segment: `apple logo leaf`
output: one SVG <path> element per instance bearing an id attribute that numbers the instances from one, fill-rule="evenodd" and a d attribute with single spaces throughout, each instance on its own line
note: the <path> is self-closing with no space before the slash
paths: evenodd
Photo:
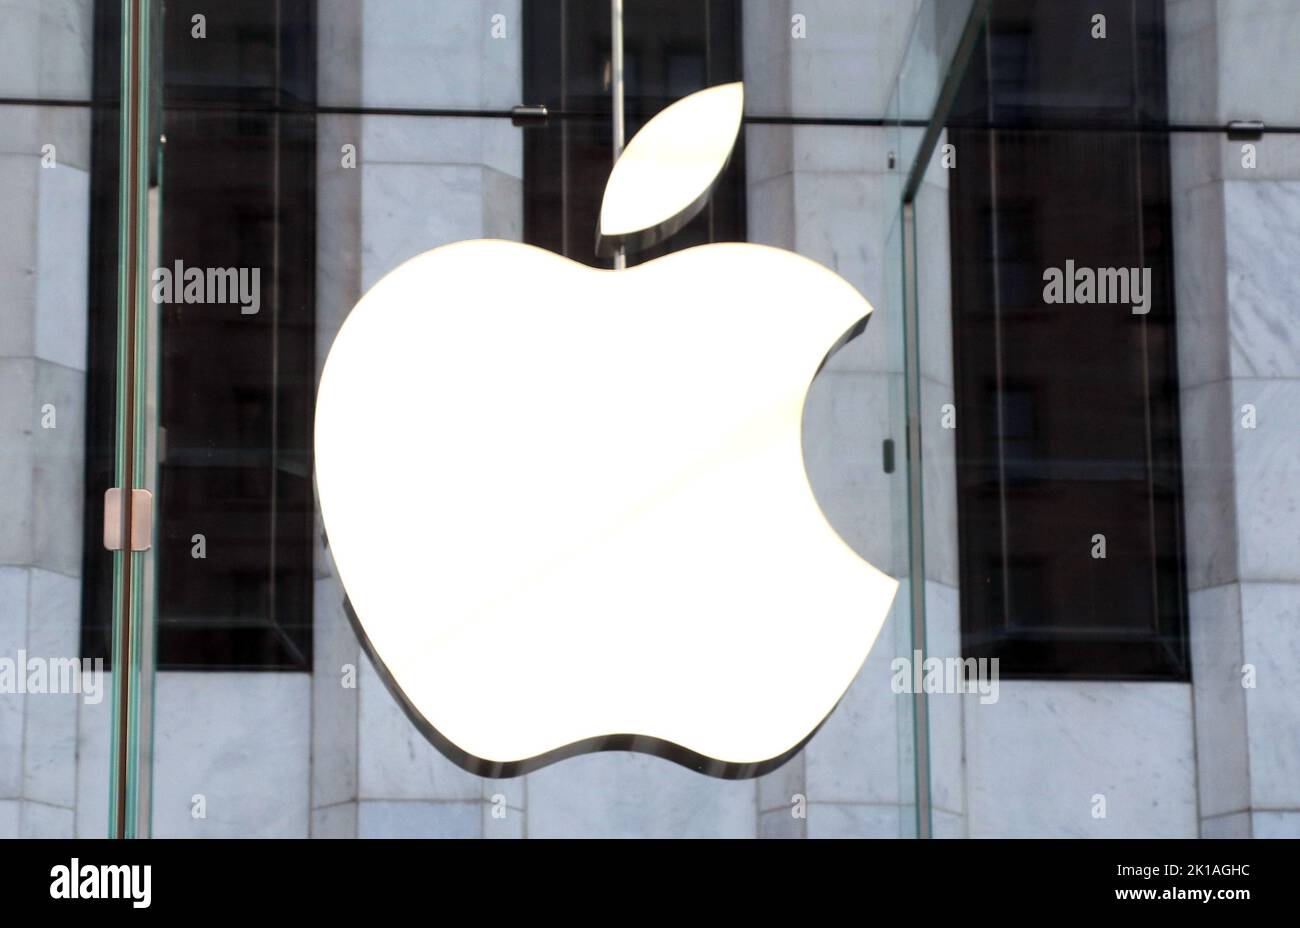
<path id="1" fill-rule="evenodd" d="M 730 158 L 742 121 L 744 101 L 743 83 L 737 82 L 708 88 L 686 96 L 660 111 L 633 137 L 613 167 L 602 199 L 596 250 L 598 255 L 609 256 L 619 251 L 638 252 L 659 243 L 681 229 L 702 210 Z"/>

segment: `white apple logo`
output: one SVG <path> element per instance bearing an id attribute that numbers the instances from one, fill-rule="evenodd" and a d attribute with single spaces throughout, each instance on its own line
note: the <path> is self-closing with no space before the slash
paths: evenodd
<path id="1" fill-rule="evenodd" d="M 480 239 L 433 249 L 398 266 L 361 298 L 335 339 L 322 374 L 316 412 L 316 482 L 329 545 L 359 636 L 389 687 L 422 731 L 452 759 L 479 774 L 513 776 L 576 753 L 605 749 L 642 750 L 718 776 L 756 776 L 791 757 L 832 710 L 864 662 L 891 605 L 898 583 L 854 554 L 829 525 L 809 486 L 801 453 L 801 415 L 809 383 L 832 347 L 872 310 L 851 285 L 821 265 L 784 250 L 741 243 L 693 247 L 624 271 L 595 270 L 528 245 Z M 738 83 L 699 92 L 664 109 L 632 140 L 610 177 L 600 225 L 605 244 L 655 241 L 701 206 L 738 135 L 743 93 Z"/>

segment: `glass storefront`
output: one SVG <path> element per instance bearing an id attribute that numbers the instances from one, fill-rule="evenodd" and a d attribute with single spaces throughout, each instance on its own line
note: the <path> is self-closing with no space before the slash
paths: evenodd
<path id="1" fill-rule="evenodd" d="M 468 41 L 464 3 L 232 5 L 219 13 L 143 4 L 117 40 L 142 61 L 124 77 L 139 100 L 119 117 L 140 122 L 124 151 L 139 175 L 104 160 L 93 179 L 141 184 L 143 200 L 117 233 L 118 262 L 94 277 L 126 276 L 136 261 L 134 339 L 118 338 L 119 368 L 100 363 L 97 391 L 129 379 L 130 433 L 104 420 L 89 426 L 103 444 L 134 442 L 133 485 L 153 494 L 153 539 L 113 590 L 106 562 L 128 553 L 86 550 L 87 604 L 127 603 L 131 614 L 90 608 L 82 625 L 85 652 L 134 671 L 112 736 L 112 774 L 122 787 L 109 828 L 129 834 L 241 834 L 284 826 L 310 806 L 315 829 L 343 810 L 358 816 L 357 830 L 459 833 L 484 802 L 482 834 L 657 833 L 655 802 L 693 802 L 702 834 L 792 830 L 806 823 L 803 756 L 759 780 L 711 780 L 654 756 L 602 752 L 506 779 L 478 777 L 439 754 L 401 713 L 347 626 L 343 591 L 333 575 L 312 490 L 311 422 L 317 374 L 340 321 L 373 283 L 415 254 L 459 239 L 488 237 L 536 244 L 590 266 L 613 266 L 591 250 L 605 173 L 612 161 L 609 3 L 534 4 L 484 21 L 481 41 Z M 901 250 L 875 232 L 870 258 L 845 258 L 836 269 L 878 301 L 868 332 L 832 358 L 810 392 L 803 432 L 810 480 L 832 523 L 861 554 L 905 581 L 908 567 L 902 300 L 884 289 L 900 286 Z M 849 204 L 837 210 L 841 230 L 798 220 L 793 191 L 772 160 L 832 146 L 863 167 L 888 143 L 887 131 L 857 113 L 850 93 L 829 109 L 764 93 L 761 76 L 746 96 L 746 129 L 705 210 L 670 240 L 630 259 L 629 266 L 710 241 L 759 241 L 797 250 L 802 237 L 871 238 L 869 215 Z M 714 84 L 743 79 L 743 44 L 773 39 L 758 28 L 743 29 L 741 4 L 680 4 L 670 13 L 631 3 L 624 19 L 626 136 L 671 101 Z M 874 798 L 863 833 L 914 835 L 927 831 L 914 763 L 917 738 L 912 699 L 851 691 L 823 729 L 852 752 L 830 767 L 849 795 Z M 879 667 L 912 653 L 911 595 L 904 586 L 870 661 Z M 186 283 L 211 267 L 236 269 L 225 295 L 186 295 Z M 377 798 L 352 811 L 329 801 L 338 780 Z M 299 797 L 269 790 L 257 767 L 298 777 Z M 545 119 L 511 119 L 518 104 L 546 106 Z M 427 824 L 391 822 L 408 804 Z M 572 809 L 573 795 L 594 793 L 591 811 Z M 862 454 L 846 467 L 846 446 Z"/>
<path id="2" fill-rule="evenodd" d="M 1242 667 L 1285 644 L 1270 618 L 1294 608 L 1294 542 L 1273 546 L 1268 512 L 1288 512 L 1294 360 L 1259 331 L 1289 332 L 1283 292 L 1252 277 L 1249 250 L 1297 242 L 1293 115 L 1260 111 L 1239 73 L 1219 74 L 1228 109 L 1199 112 L 1204 29 L 1177 3 L 1139 2 L 1111 11 L 1003 0 L 780 4 L 769 0 L 565 0 L 222 3 L 91 0 L 18 6 L 11 64 L 0 70 L 0 197 L 11 219 L 0 239 L 2 310 L 0 648 L 86 661 L 81 693 L 0 703 L 0 745 L 21 747 L 0 776 L 0 807 L 12 800 L 15 833 L 135 836 L 492 837 L 607 836 L 914 837 L 1089 833 L 1110 796 L 1121 833 L 1199 834 L 1288 805 L 1286 758 L 1245 750 L 1275 792 L 1206 797 L 1207 784 L 1226 782 L 1204 745 L 1269 743 L 1268 732 L 1196 715 L 1193 706 L 1245 700 L 1262 720 L 1292 718 L 1293 699 L 1230 689 Z M 364 634 L 321 513 L 314 431 L 322 369 L 342 325 L 364 294 L 406 261 L 437 247 L 481 238 L 534 246 L 584 266 L 649 281 L 648 263 L 713 243 L 750 243 L 791 251 L 834 271 L 874 307 L 868 323 L 818 368 L 800 413 L 802 459 L 816 502 L 844 544 L 899 585 L 874 646 L 832 712 L 781 763 L 711 767 L 617 731 L 549 764 L 485 768 L 430 729 Z M 596 248 L 602 198 L 617 151 L 664 108 L 697 90 L 743 81 L 744 117 L 734 150 L 700 209 L 662 242 L 623 257 Z M 614 391 L 620 366 L 663 340 L 579 345 L 555 369 L 603 354 L 592 395 Z M 1146 727 L 1159 729 L 1150 782 L 1130 783 L 1126 738 L 1085 777 L 1075 751 L 1094 757 L 1118 726 L 1140 752 Z M 833 647 L 799 614 L 788 616 L 788 674 L 796 679 Z M 407 464 L 371 454 L 375 497 L 418 512 L 428 486 L 388 484 Z M 428 479 L 491 446 L 500 422 L 485 414 L 479 440 L 429 446 Z M 504 347 L 465 392 L 530 394 Z M 1300 44 L 1300 18 L 1269 9 L 1219 22 L 1223 35 L 1257 35 L 1266 21 Z M 476 460 L 502 487 L 529 479 L 555 449 L 538 445 L 535 456 Z M 419 396 L 381 397 L 389 429 L 429 428 Z M 433 594 L 448 563 L 430 551 L 393 558 Z M 544 661 L 532 635 L 494 640 L 502 663 Z M 628 602 L 672 578 L 662 562 L 640 564 Z M 513 552 L 512 514 L 493 510 L 494 547 Z M 727 641 L 698 632 L 720 655 L 749 653 L 746 627 Z M 708 615 L 708 608 L 683 590 L 682 613 Z M 411 623 L 427 622 L 428 603 L 410 601 Z M 1203 542 L 1230 521 L 1230 546 Z M 719 382 L 744 367 L 718 357 Z"/>

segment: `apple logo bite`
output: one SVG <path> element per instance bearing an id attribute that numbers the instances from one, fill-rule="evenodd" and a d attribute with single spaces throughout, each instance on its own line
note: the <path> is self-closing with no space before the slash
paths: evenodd
<path id="1" fill-rule="evenodd" d="M 452 760 L 481 775 L 514 776 L 578 753 L 615 749 L 654 753 L 718 777 L 758 776 L 792 756 L 835 707 L 873 647 L 898 583 L 862 560 L 830 526 L 808 483 L 800 441 L 803 404 L 811 381 L 830 352 L 860 330 L 872 308 L 851 285 L 825 267 L 788 251 L 739 242 L 693 247 L 625 270 L 594 270 L 531 245 L 480 239 L 436 248 L 403 263 L 373 286 L 351 312 L 330 349 L 320 382 L 315 421 L 316 485 L 328 543 L 356 631 L 383 680 L 417 726 Z M 642 248 L 669 235 L 702 207 L 736 140 L 743 107 L 742 86 L 733 83 L 692 94 L 660 112 L 633 138 L 612 171 L 601 210 L 599 249 Z"/>

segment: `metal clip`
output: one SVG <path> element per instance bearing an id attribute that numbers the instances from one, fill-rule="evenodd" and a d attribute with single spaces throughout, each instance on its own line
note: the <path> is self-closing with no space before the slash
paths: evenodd
<path id="1" fill-rule="evenodd" d="M 1227 123 L 1226 130 L 1228 141 L 1258 141 L 1262 138 L 1265 127 L 1264 122 L 1259 120 L 1238 120 Z"/>
<path id="2" fill-rule="evenodd" d="M 549 116 L 548 108 L 544 105 L 516 105 L 511 110 L 512 126 L 525 128 L 543 126 L 547 124 Z"/>
<path id="3" fill-rule="evenodd" d="M 151 491 L 134 488 L 131 492 L 131 524 L 130 528 L 131 550 L 136 551 L 150 550 L 153 524 L 153 508 Z M 123 550 L 122 527 L 122 488 L 111 488 L 105 491 L 104 502 L 103 542 L 105 548 L 112 551 Z"/>

